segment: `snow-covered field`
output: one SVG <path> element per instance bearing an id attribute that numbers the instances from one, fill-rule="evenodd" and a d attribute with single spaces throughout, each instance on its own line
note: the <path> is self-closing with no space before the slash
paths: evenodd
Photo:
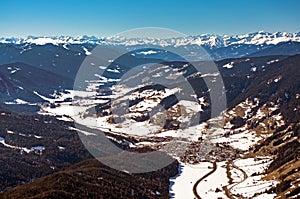
<path id="1" fill-rule="evenodd" d="M 265 158 L 258 160 L 251 158 L 246 159 L 239 159 L 234 162 L 237 168 L 231 168 L 229 172 L 233 182 L 229 185 L 229 177 L 227 174 L 227 170 L 226 165 L 230 163 L 226 161 L 217 163 L 217 170 L 202 180 L 197 187 L 197 192 L 202 198 L 209 199 L 228 198 L 223 187 L 227 187 L 231 195 L 241 195 L 246 198 L 274 198 L 274 194 L 262 193 L 276 185 L 276 181 L 269 180 L 271 181 L 262 180 L 263 175 L 261 174 L 270 162 L 270 159 Z M 202 162 L 195 165 L 191 165 L 180 163 L 180 171 L 178 175 L 170 179 L 170 190 L 171 198 L 181 199 L 190 198 L 195 198 L 193 191 L 193 187 L 196 181 L 212 170 L 212 163 L 206 162 Z M 252 176 L 253 173 L 257 173 L 258 175 Z"/>
<path id="2" fill-rule="evenodd" d="M 201 181 L 197 187 L 197 191 L 200 196 L 204 198 L 212 198 L 210 199 L 217 198 L 228 198 L 222 190 L 222 187 L 227 184 L 228 184 L 228 179 L 226 175 L 226 173 L 225 162 L 220 162 L 218 163 L 217 164 L 217 170 L 202 181 Z"/>
<path id="3" fill-rule="evenodd" d="M 260 193 L 265 191 L 276 185 L 278 183 L 275 181 L 270 180 L 268 181 L 262 180 L 263 175 L 262 174 L 265 168 L 269 165 L 270 161 L 270 159 L 266 157 L 259 157 L 258 156 L 259 160 L 255 160 L 254 158 L 240 159 L 235 161 L 235 165 L 239 167 L 241 169 L 249 176 L 238 184 L 234 185 L 234 187 L 232 187 L 232 192 L 235 194 L 239 194 L 243 196 L 243 197 L 247 197 L 249 198 L 253 197 L 255 193 Z M 263 194 L 263 196 L 256 197 L 259 198 L 274 198 L 275 194 Z"/>
<path id="4" fill-rule="evenodd" d="M 180 166 L 179 174 L 176 176 L 170 179 L 170 192 L 171 198 L 178 199 L 185 199 L 194 198 L 193 187 L 197 180 L 207 173 L 212 170 L 207 167 L 212 167 L 212 163 L 206 162 L 200 162 L 202 163 L 196 165 L 192 165 L 181 163 Z"/>
<path id="5" fill-rule="evenodd" d="M 42 106 L 40 114 L 44 114 L 61 116 L 57 119 L 69 121 L 75 121 L 80 124 L 105 131 L 109 130 L 109 131 L 136 136 L 156 136 L 160 137 L 169 136 L 179 138 L 185 138 L 196 141 L 201 134 L 202 126 L 200 125 L 174 131 L 175 130 L 162 131 L 162 125 L 148 122 L 149 121 L 139 122 L 129 118 L 139 114 L 152 108 L 160 102 L 164 98 L 179 91 L 175 89 L 166 89 L 165 92 L 157 91 L 147 91 L 143 93 L 133 93 L 130 97 L 132 100 L 141 95 L 147 98 L 129 109 L 133 111 L 129 113 L 123 122 L 114 124 L 108 121 L 110 116 L 96 117 L 92 115 L 86 115 L 86 111 L 98 104 L 107 102 L 107 100 L 92 99 L 97 95 L 94 91 L 81 91 L 67 90 L 68 93 L 55 94 L 50 98 L 43 96 L 36 92 L 34 93 L 39 96 L 44 100 L 57 106 Z M 202 101 L 199 105 L 197 102 L 187 101 L 180 101 L 178 105 L 186 114 L 186 116 L 181 116 L 179 119 L 188 121 L 188 116 L 195 111 L 201 111 L 201 106 L 205 105 L 202 98 Z M 120 92 L 118 95 L 108 96 L 104 96 L 107 98 L 114 98 L 120 96 Z M 73 98 L 73 102 L 61 102 L 69 98 Z M 157 118 L 156 114 L 153 118 Z M 123 98 L 119 98 L 121 101 Z"/>

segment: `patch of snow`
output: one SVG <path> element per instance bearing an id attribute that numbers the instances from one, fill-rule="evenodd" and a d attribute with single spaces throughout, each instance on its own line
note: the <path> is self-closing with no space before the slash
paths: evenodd
<path id="1" fill-rule="evenodd" d="M 48 98 L 40 94 L 36 91 L 33 91 L 33 93 L 40 97 L 42 99 L 51 103 L 54 103 L 55 101 L 55 99 Z"/>
<path id="2" fill-rule="evenodd" d="M 72 122 L 75 121 L 71 118 L 64 116 L 60 116 L 62 117 L 55 117 L 59 120 L 68 122 Z"/>
<path id="3" fill-rule="evenodd" d="M 35 147 L 31 147 L 31 151 L 41 151 L 45 150 L 45 147 L 43 146 L 33 146 Z"/>
<path id="4" fill-rule="evenodd" d="M 86 52 L 84 53 L 88 56 L 92 54 L 92 53 L 88 51 L 88 49 L 86 47 L 82 46 L 82 49 Z"/>
<path id="5" fill-rule="evenodd" d="M 39 139 L 44 138 L 42 136 L 34 135 L 35 138 Z"/>
<path id="6" fill-rule="evenodd" d="M 220 73 L 209 73 L 205 74 L 201 74 L 201 77 L 216 77 L 220 76 Z"/>
<path id="7" fill-rule="evenodd" d="M 276 83 L 279 82 L 282 78 L 282 76 L 280 75 L 274 79 L 275 84 Z"/>
<path id="8" fill-rule="evenodd" d="M 10 134 L 15 134 L 13 131 L 7 130 L 7 133 Z"/>
<path id="9" fill-rule="evenodd" d="M 177 104 L 177 105 L 185 107 L 185 110 L 189 112 L 187 113 L 193 113 L 203 111 L 202 106 L 198 103 L 197 102 L 184 100 L 180 100 Z"/>
<path id="10" fill-rule="evenodd" d="M 116 73 L 120 73 L 120 71 L 116 69 L 107 69 L 108 72 Z"/>
<path id="11" fill-rule="evenodd" d="M 233 62 L 229 63 L 228 63 L 223 66 L 223 68 L 227 68 L 230 69 L 234 67 L 233 64 L 235 63 Z"/>
<path id="12" fill-rule="evenodd" d="M 63 47 L 64 48 L 67 50 L 69 50 L 69 47 L 68 49 L 67 44 L 64 44 Z"/>
<path id="13" fill-rule="evenodd" d="M 276 60 L 271 60 L 267 62 L 268 65 L 279 61 L 278 59 L 274 59 Z"/>
<path id="14" fill-rule="evenodd" d="M 257 71 L 257 67 L 252 67 L 251 66 L 250 71 L 255 72 Z"/>
<path id="15" fill-rule="evenodd" d="M 106 66 L 99 66 L 99 69 L 104 70 L 108 67 Z"/>
<path id="16" fill-rule="evenodd" d="M 21 147 L 10 145 L 6 143 L 5 144 L 5 139 L 4 139 L 1 137 L 0 138 L 1 138 L 3 139 L 1 139 L 0 140 L 0 144 L 4 145 L 6 147 L 14 149 L 21 150 L 21 153 L 23 151 L 27 153 L 31 152 L 32 150 L 29 149 L 25 147 Z"/>
<path id="17" fill-rule="evenodd" d="M 65 147 L 61 146 L 58 146 L 58 149 L 62 151 L 63 150 L 65 150 Z"/>
<path id="18" fill-rule="evenodd" d="M 69 127 L 70 130 L 73 130 L 79 132 L 77 133 L 81 133 L 87 136 L 93 135 L 91 136 L 96 136 L 96 134 L 81 130 L 73 127 Z"/>
<path id="19" fill-rule="evenodd" d="M 156 54 L 158 52 L 151 50 L 147 51 L 143 51 L 136 54 L 140 54 L 147 55 L 153 54 Z"/>

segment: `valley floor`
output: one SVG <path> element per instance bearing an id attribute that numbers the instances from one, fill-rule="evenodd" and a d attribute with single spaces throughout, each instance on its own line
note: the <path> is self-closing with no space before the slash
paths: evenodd
<path id="1" fill-rule="evenodd" d="M 201 150 L 201 144 L 209 146 L 206 153 L 204 149 L 202 157 L 199 153 L 191 152 L 185 158 L 175 157 L 180 161 L 179 174 L 170 179 L 170 197 L 178 199 L 199 197 L 212 199 L 215 198 L 234 198 L 238 197 L 251 198 L 274 198 L 274 193 L 265 193 L 276 185 L 276 181 L 270 180 L 263 180 L 265 170 L 271 162 L 271 158 L 267 157 L 258 157 L 254 158 L 245 152 L 252 146 L 258 142 L 259 138 L 254 134 L 245 129 L 241 128 L 236 132 L 226 137 L 223 136 L 230 131 L 225 129 L 230 127 L 230 123 L 224 125 L 224 129 L 220 124 L 224 118 L 220 117 L 210 120 L 196 128 L 191 129 L 187 129 L 187 132 L 202 132 L 185 137 L 194 142 L 201 136 L 205 140 L 196 147 Z M 61 115 L 63 120 L 75 120 L 86 126 L 99 129 L 110 132 L 117 135 L 123 135 L 130 128 L 136 128 L 131 125 L 123 129 L 112 124 L 106 123 L 106 120 L 99 118 L 102 122 L 95 122 L 95 118 L 91 117 L 83 117 L 79 114 L 83 112 L 90 106 L 75 107 L 69 103 L 66 103 L 54 108 L 47 107 L 43 109 L 43 114 L 48 114 Z M 154 146 L 156 143 L 148 137 L 148 141 L 138 142 L 134 144 L 130 143 L 130 147 Z M 244 108 L 244 112 L 248 111 L 256 105 L 249 102 L 239 105 Z M 179 136 L 173 131 L 166 131 L 155 136 Z M 197 155 L 199 159 L 188 159 L 192 155 Z M 148 126 L 138 125 L 142 130 L 147 129 Z M 214 151 L 215 154 L 211 154 L 207 156 L 209 151 Z M 208 122 L 212 127 L 207 130 Z M 224 149 L 228 149 L 228 151 L 219 152 Z M 78 93 L 76 94 L 86 95 L 86 93 Z M 240 151 L 240 154 L 236 154 L 236 150 Z M 181 135 L 190 135 L 186 132 Z"/>

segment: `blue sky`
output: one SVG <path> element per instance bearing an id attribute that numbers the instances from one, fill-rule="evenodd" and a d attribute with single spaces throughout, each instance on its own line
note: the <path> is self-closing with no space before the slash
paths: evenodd
<path id="1" fill-rule="evenodd" d="M 229 1 L 221 0 L 154 0 L 60 0 L 0 0 L 0 37 L 33 35 L 40 36 L 69 35 L 73 36 L 80 35 L 110 36 L 129 29 L 144 27 L 160 27 L 173 29 L 189 35 L 196 35 L 205 33 L 214 34 L 227 34 L 231 35 L 258 31 L 263 30 L 273 32 L 277 31 L 296 32 L 300 31 L 300 0 L 233 0 Z"/>

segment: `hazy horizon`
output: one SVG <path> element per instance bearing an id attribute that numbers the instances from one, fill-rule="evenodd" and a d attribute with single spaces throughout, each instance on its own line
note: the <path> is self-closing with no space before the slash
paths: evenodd
<path id="1" fill-rule="evenodd" d="M 138 1 L 132 0 L 128 1 L 116 0 L 112 2 L 108 1 L 92 1 L 70 0 L 60 1 L 56 0 L 50 1 L 42 1 L 34 0 L 26 1 L 17 0 L 13 1 L 4 1 L 0 3 L 2 9 L 0 15 L 0 37 L 25 37 L 29 35 L 38 36 L 53 36 L 66 35 L 74 37 L 80 35 L 91 35 L 99 37 L 108 37 L 130 29 L 145 27 L 159 27 L 171 29 L 181 32 L 187 35 L 215 34 L 218 35 L 239 35 L 263 30 L 267 32 L 287 32 L 292 33 L 299 32 L 300 28 L 300 13 L 298 9 L 300 6 L 300 1 L 295 0 L 285 1 L 239 1 L 235 0 L 223 2 L 215 1 L 198 1 L 194 0 L 188 1 L 162 1 L 155 0 L 150 2 L 146 1 Z"/>
<path id="2" fill-rule="evenodd" d="M 8 36 L 4 36 L 0 35 L 0 38 L 11 38 L 24 39 L 32 37 L 43 37 L 47 38 L 58 37 L 70 37 L 74 38 L 87 36 L 88 37 L 104 38 L 114 37 L 118 36 L 119 33 L 115 35 L 106 36 L 96 35 L 83 34 L 81 35 L 33 35 L 15 36 L 14 35 Z M 197 36 L 207 35 L 216 36 L 239 36 L 248 34 L 252 34 L 262 32 L 273 34 L 274 34 L 278 32 L 292 34 L 300 33 L 300 28 L 299 30 L 294 32 L 280 31 L 271 31 L 259 30 L 250 32 L 246 32 L 238 34 L 221 34 L 205 33 L 190 35 L 186 35 L 182 37 L 187 37 L 192 36 L 190 37 Z M 161 38 L 161 39 L 180 38 L 180 36 L 178 37 L 173 37 Z M 152 37 L 146 37 L 144 38 L 148 38 L 152 39 Z M 157 28 L 156 27 L 153 27 L 153 28 Z M 157 27 L 158 28 L 160 28 L 161 27 Z M 147 28 L 149 27 L 144 27 Z M 133 28 L 132 30 L 134 30 Z M 137 38 L 139 38 L 138 36 Z"/>

